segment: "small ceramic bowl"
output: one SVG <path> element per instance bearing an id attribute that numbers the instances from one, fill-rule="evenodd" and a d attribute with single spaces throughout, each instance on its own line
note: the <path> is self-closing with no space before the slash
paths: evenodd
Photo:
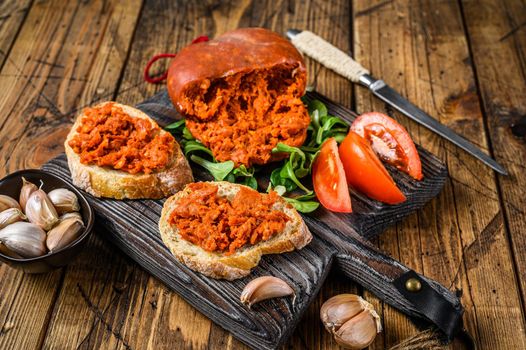
<path id="1" fill-rule="evenodd" d="M 22 186 L 22 177 L 38 186 L 43 182 L 42 189 L 47 193 L 52 190 L 58 188 L 66 188 L 76 194 L 81 208 L 80 212 L 82 216 L 85 227 L 84 231 L 80 233 L 79 238 L 68 246 L 54 252 L 39 257 L 31 258 L 15 258 L 0 253 L 0 260 L 14 268 L 22 270 L 28 273 L 41 273 L 48 272 L 66 265 L 72 261 L 85 245 L 92 230 L 94 219 L 94 212 L 85 197 L 81 194 L 79 190 L 69 183 L 54 175 L 42 170 L 36 169 L 29 169 L 15 172 L 7 176 L 0 180 L 0 194 L 7 195 L 18 200 L 20 191 Z"/>

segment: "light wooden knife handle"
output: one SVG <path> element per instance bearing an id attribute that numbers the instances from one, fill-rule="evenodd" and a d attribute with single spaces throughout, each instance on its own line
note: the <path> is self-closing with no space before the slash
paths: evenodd
<path id="1" fill-rule="evenodd" d="M 292 44 L 300 51 L 306 55 L 311 57 L 337 73 L 347 78 L 353 82 L 358 83 L 361 76 L 365 74 L 369 74 L 369 71 L 363 67 L 351 57 L 347 54 L 315 34 L 309 31 L 302 31 L 290 37 Z"/>

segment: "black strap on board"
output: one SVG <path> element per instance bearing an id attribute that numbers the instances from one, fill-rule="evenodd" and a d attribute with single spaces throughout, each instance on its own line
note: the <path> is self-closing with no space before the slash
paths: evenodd
<path id="1" fill-rule="evenodd" d="M 462 329 L 462 315 L 464 310 L 460 302 L 453 304 L 446 299 L 439 293 L 426 281 L 414 271 L 410 270 L 393 281 L 393 283 L 399 292 L 410 302 L 432 323 L 440 330 L 442 331 L 449 341 L 456 337 Z"/>

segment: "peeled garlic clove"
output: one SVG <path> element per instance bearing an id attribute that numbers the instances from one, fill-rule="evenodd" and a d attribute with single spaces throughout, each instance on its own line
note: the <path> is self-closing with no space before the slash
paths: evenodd
<path id="1" fill-rule="evenodd" d="M 11 251 L 25 258 L 30 258 L 40 256 L 46 254 L 46 248 L 45 244 L 46 238 L 46 233 L 42 228 L 32 223 L 24 222 L 16 222 L 0 230 L 0 241 Z"/>
<path id="2" fill-rule="evenodd" d="M 61 215 L 59 218 L 60 221 L 63 221 L 70 218 L 74 218 L 83 223 L 83 220 L 81 214 L 78 212 L 69 212 L 71 213 L 66 213 Z"/>
<path id="3" fill-rule="evenodd" d="M 320 310 L 320 317 L 326 329 L 331 332 L 337 331 L 344 323 L 365 309 L 369 303 L 359 296 L 351 294 L 340 294 L 328 299 L 322 306 Z"/>
<path id="4" fill-rule="evenodd" d="M 67 189 L 63 188 L 59 188 L 51 191 L 47 194 L 49 198 L 53 204 L 58 214 L 61 214 L 71 212 L 79 211 L 80 209 L 77 196 L 71 191 Z"/>
<path id="5" fill-rule="evenodd" d="M 5 195 L 0 195 L 0 212 L 1 212 L 10 208 L 14 208 L 21 209 L 19 203 L 13 198 L 9 196 Z"/>
<path id="6" fill-rule="evenodd" d="M 20 192 L 19 199 L 20 205 L 22 210 L 25 212 L 25 210 L 26 204 L 29 198 L 32 193 L 38 190 L 38 188 L 34 183 L 27 181 L 23 176 L 22 178 L 23 184 Z"/>
<path id="7" fill-rule="evenodd" d="M 47 233 L 47 237 L 46 244 L 50 252 L 54 252 L 67 246 L 77 239 L 84 226 L 77 218 L 69 218 L 61 222 Z"/>
<path id="8" fill-rule="evenodd" d="M 334 338 L 339 345 L 345 348 L 358 350 L 368 347 L 374 340 L 378 332 L 376 320 L 369 310 L 365 310 L 350 319 L 341 326 L 338 331 L 334 333 Z"/>
<path id="9" fill-rule="evenodd" d="M 27 201 L 25 213 L 29 220 L 31 222 L 39 226 L 47 231 L 51 229 L 59 220 L 58 215 L 53 204 L 44 191 L 40 189 L 32 193 Z"/>
<path id="10" fill-rule="evenodd" d="M 1 229 L 13 223 L 20 221 L 26 220 L 27 218 L 22 212 L 20 209 L 16 208 L 10 208 L 1 212 L 0 213 L 0 229 Z"/>
<path id="11" fill-rule="evenodd" d="M 295 295 L 294 290 L 284 281 L 276 277 L 270 276 L 263 276 L 250 281 L 245 287 L 242 292 L 240 299 L 242 303 L 248 305 L 249 309 L 254 304 L 260 301 L 272 298 L 281 297 L 291 295 Z"/>

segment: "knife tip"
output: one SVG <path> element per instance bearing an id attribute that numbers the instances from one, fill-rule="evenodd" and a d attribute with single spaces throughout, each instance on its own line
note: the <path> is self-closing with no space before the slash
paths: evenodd
<path id="1" fill-rule="evenodd" d="M 297 34 L 301 33 L 301 30 L 291 28 L 286 31 L 286 35 L 289 40 L 290 40 L 296 36 Z"/>
<path id="2" fill-rule="evenodd" d="M 487 159 L 483 160 L 484 163 L 489 166 L 498 173 L 505 176 L 508 176 L 509 174 L 505 168 L 498 163 L 492 158 Z"/>
<path id="3" fill-rule="evenodd" d="M 498 164 L 497 163 L 498 167 L 494 168 L 498 173 L 504 176 L 508 176 L 509 174 L 504 167 L 503 167 Z"/>

